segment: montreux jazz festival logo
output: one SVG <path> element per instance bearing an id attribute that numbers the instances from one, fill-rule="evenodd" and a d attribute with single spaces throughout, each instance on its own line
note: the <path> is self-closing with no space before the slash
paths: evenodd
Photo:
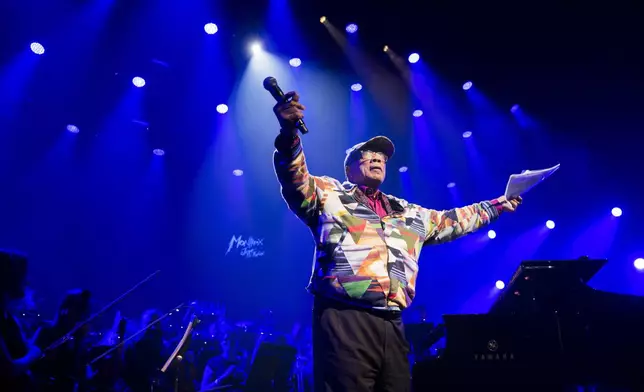
<path id="1" fill-rule="evenodd" d="M 251 236 L 244 238 L 241 236 L 237 236 L 233 235 L 229 243 L 228 248 L 225 254 L 226 255 L 232 252 L 237 253 L 241 256 L 247 258 L 257 258 L 265 255 L 263 242 L 264 238 L 260 239 Z"/>

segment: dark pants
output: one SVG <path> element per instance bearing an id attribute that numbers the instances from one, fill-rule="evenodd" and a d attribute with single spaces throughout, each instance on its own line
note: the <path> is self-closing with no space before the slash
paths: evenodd
<path id="1" fill-rule="evenodd" d="M 403 324 L 399 313 L 395 314 L 388 312 L 374 312 L 349 307 L 316 298 L 314 307 L 313 334 L 314 379 L 314 392 L 410 392 L 409 346 L 404 335 Z"/>

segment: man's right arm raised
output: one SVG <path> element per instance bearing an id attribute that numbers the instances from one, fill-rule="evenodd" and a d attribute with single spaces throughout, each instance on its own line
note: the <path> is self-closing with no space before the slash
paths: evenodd
<path id="1" fill-rule="evenodd" d="M 298 135 L 282 132 L 277 137 L 275 141 L 274 166 L 277 177 L 281 185 L 281 192 L 291 211 L 292 211 L 309 226 L 311 225 L 320 208 L 320 204 L 316 180 L 323 181 L 311 175 L 308 171 L 301 141 Z"/>

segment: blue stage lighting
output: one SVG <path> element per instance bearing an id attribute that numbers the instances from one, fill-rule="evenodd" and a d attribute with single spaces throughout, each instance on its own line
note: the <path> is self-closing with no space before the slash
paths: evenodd
<path id="1" fill-rule="evenodd" d="M 411 64 L 418 62 L 420 58 L 419 54 L 417 53 L 413 53 L 409 55 L 408 60 Z"/>
<path id="2" fill-rule="evenodd" d="M 492 239 L 496 238 L 496 232 L 493 230 L 489 230 L 487 234 L 490 239 Z"/>
<path id="3" fill-rule="evenodd" d="M 71 133 L 79 133 L 79 128 L 77 126 L 70 124 L 65 128 Z"/>
<path id="4" fill-rule="evenodd" d="M 362 89 L 362 85 L 358 83 L 356 83 L 351 86 L 351 90 L 355 91 L 356 92 L 360 91 Z"/>
<path id="5" fill-rule="evenodd" d="M 473 85 L 474 84 L 470 81 L 468 81 L 464 83 L 462 87 L 465 91 L 469 90 Z"/>
<path id="6" fill-rule="evenodd" d="M 263 50 L 262 46 L 260 42 L 254 42 L 250 44 L 250 50 L 253 55 L 259 54 Z"/>
<path id="7" fill-rule="evenodd" d="M 399 168 L 399 172 L 403 173 L 408 171 L 408 167 L 404 166 L 403 166 Z"/>
<path id="8" fill-rule="evenodd" d="M 621 208 L 618 207 L 614 207 L 611 211 L 611 212 L 614 217 L 620 217 L 622 215 L 622 211 Z"/>
<path id="9" fill-rule="evenodd" d="M 161 149 L 154 149 L 153 152 L 153 154 L 157 156 L 161 156 L 165 155 L 165 151 Z"/>
<path id="10" fill-rule="evenodd" d="M 238 177 L 243 175 L 244 171 L 240 169 L 236 169 L 232 171 L 233 175 Z"/>
<path id="11" fill-rule="evenodd" d="M 358 28 L 359 27 L 355 24 L 348 24 L 346 27 L 346 32 L 352 34 L 356 32 L 357 32 Z"/>
<path id="12" fill-rule="evenodd" d="M 146 82 L 142 77 L 137 77 L 139 76 L 135 77 L 132 80 L 133 85 L 139 88 L 145 86 Z"/>
<path id="13" fill-rule="evenodd" d="M 499 280 L 495 283 L 495 287 L 499 290 L 503 290 L 505 287 L 505 283 L 503 281 Z"/>
<path id="14" fill-rule="evenodd" d="M 517 113 L 519 111 L 520 107 L 518 104 L 516 104 L 511 107 L 511 112 L 513 113 Z"/>
<path id="15" fill-rule="evenodd" d="M 554 229 L 555 227 L 555 222 L 551 220 L 548 220 L 546 223 L 546 227 L 549 229 Z"/>
<path id="16" fill-rule="evenodd" d="M 465 131 L 464 133 L 463 131 L 462 137 L 465 138 L 470 138 L 472 136 L 472 132 L 470 131 Z"/>
<path id="17" fill-rule="evenodd" d="M 226 104 L 219 104 L 218 106 L 217 104 L 216 110 L 218 113 L 223 114 L 227 113 L 229 108 L 228 107 Z"/>
<path id="18" fill-rule="evenodd" d="M 218 32 L 218 28 L 216 24 L 212 23 L 207 23 L 204 27 L 205 32 L 210 35 L 212 35 Z"/>
<path id="19" fill-rule="evenodd" d="M 413 112 L 413 116 L 415 117 L 419 117 L 423 115 L 423 111 L 421 110 L 416 110 Z"/>
<path id="20" fill-rule="evenodd" d="M 447 188 L 449 188 L 450 189 L 455 187 L 457 185 L 455 184 L 457 183 L 451 182 L 447 184 Z"/>
<path id="21" fill-rule="evenodd" d="M 644 270 L 644 258 L 637 258 L 634 262 L 634 267 L 639 270 L 642 271 Z"/>
<path id="22" fill-rule="evenodd" d="M 295 67 L 299 67 L 302 63 L 301 59 L 297 58 L 293 58 L 289 60 L 289 62 L 290 66 Z"/>
<path id="23" fill-rule="evenodd" d="M 39 43 L 38 42 L 34 42 L 30 44 L 30 48 L 34 54 L 40 55 L 44 54 L 45 50 L 43 46 Z"/>

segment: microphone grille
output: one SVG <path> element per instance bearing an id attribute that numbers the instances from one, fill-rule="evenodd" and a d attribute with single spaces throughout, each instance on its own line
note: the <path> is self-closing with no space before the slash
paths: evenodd
<path id="1" fill-rule="evenodd" d="M 263 82 L 263 85 L 266 90 L 270 90 L 272 88 L 277 85 L 277 81 L 274 77 L 270 76 L 266 78 L 265 78 Z"/>

